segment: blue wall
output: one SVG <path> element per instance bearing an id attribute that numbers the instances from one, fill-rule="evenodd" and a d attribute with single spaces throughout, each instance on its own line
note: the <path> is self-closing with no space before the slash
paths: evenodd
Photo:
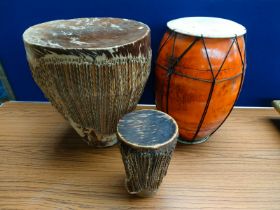
<path id="1" fill-rule="evenodd" d="M 129 18 L 141 21 L 149 25 L 152 31 L 152 46 L 154 54 L 157 50 L 160 40 L 165 30 L 165 25 L 168 20 L 186 16 L 215 16 L 230 19 L 238 22 L 244 25 L 248 29 L 247 44 L 247 59 L 248 63 L 245 81 L 241 95 L 238 101 L 238 105 L 259 106 L 269 106 L 271 99 L 280 98 L 280 1 L 274 0 L 175 0 L 168 1 L 164 0 L 159 1 L 145 0 L 98 0 L 49 0 L 45 1 L 31 0 L 0 0 L 0 58 L 16 96 L 17 100 L 46 100 L 41 92 L 32 79 L 25 56 L 25 53 L 22 41 L 22 34 L 25 29 L 30 26 L 38 23 L 55 19 L 65 19 L 79 17 L 100 17 L 104 16 Z M 154 103 L 154 93 L 153 83 L 154 77 L 152 73 L 149 80 L 140 103 Z"/>

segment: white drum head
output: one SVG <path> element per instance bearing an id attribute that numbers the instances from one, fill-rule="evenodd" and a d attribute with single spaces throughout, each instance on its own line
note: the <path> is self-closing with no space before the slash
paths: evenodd
<path id="1" fill-rule="evenodd" d="M 186 18 L 181 18 L 172 20 L 167 23 L 167 27 L 173 31 L 187 35 L 196 36 L 202 36 L 208 38 L 227 38 L 244 35 L 246 32 L 246 28 L 240 24 L 237 23 L 233 21 L 225 19 L 213 17 L 184 17 Z"/>

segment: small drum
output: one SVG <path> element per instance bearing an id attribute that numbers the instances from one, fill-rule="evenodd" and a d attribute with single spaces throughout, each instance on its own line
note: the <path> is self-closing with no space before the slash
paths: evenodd
<path id="1" fill-rule="evenodd" d="M 138 110 L 125 115 L 118 123 L 117 134 L 120 144 L 120 149 L 126 173 L 126 188 L 129 193 L 144 197 L 152 196 L 157 190 L 167 172 L 168 167 L 177 142 L 178 132 L 178 127 L 174 119 L 162 112 L 155 110 Z"/>
<path id="2" fill-rule="evenodd" d="M 161 110 L 171 115 L 177 122 L 179 126 L 180 137 L 179 141 L 186 144 L 200 143 L 205 141 L 219 128 L 229 115 L 232 110 L 240 92 L 244 77 L 246 64 L 245 55 L 245 45 L 244 36 L 247 30 L 241 25 L 229 20 L 219 18 L 207 17 L 191 17 L 187 18 L 182 18 L 170 21 L 167 24 L 168 29 L 161 42 L 156 63 L 156 103 L 157 109 Z"/>

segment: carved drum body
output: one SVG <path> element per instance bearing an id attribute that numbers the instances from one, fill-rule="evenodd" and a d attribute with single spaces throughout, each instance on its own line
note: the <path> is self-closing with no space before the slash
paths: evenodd
<path id="1" fill-rule="evenodd" d="M 151 54 L 150 43 L 150 30 L 148 26 L 142 23 L 131 20 L 112 18 L 80 18 L 82 19 L 61 20 L 48 22 L 30 27 L 23 35 L 27 57 L 32 72 L 33 78 L 53 105 L 71 124 L 81 136 L 85 137 L 88 143 L 100 147 L 113 145 L 117 141 L 115 133 L 118 120 L 125 114 L 133 110 L 136 106 L 141 96 L 150 71 Z"/>
<path id="2" fill-rule="evenodd" d="M 243 81 L 245 70 L 245 47 L 244 36 L 246 29 L 242 26 L 234 22 L 228 20 L 217 18 L 195 17 L 193 18 L 183 18 L 167 22 L 168 29 L 161 42 L 156 63 L 156 104 L 157 108 L 171 115 L 178 123 L 180 135 L 180 142 L 187 143 L 199 143 L 204 141 L 220 127 L 230 113 L 238 97 Z"/>

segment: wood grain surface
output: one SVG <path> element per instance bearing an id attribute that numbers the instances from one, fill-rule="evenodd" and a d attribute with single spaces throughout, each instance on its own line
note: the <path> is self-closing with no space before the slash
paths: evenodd
<path id="1" fill-rule="evenodd" d="M 15 103 L 9 102 L 0 107 L 0 209 L 193 209 L 259 209 L 280 210 L 280 118 L 274 109 L 235 109 L 225 123 L 211 138 L 208 142 L 198 145 L 177 145 L 168 172 L 157 194 L 151 198 L 138 198 L 127 194 L 124 185 L 125 172 L 117 145 L 108 148 L 96 149 L 87 146 L 69 124 L 49 104 Z"/>

